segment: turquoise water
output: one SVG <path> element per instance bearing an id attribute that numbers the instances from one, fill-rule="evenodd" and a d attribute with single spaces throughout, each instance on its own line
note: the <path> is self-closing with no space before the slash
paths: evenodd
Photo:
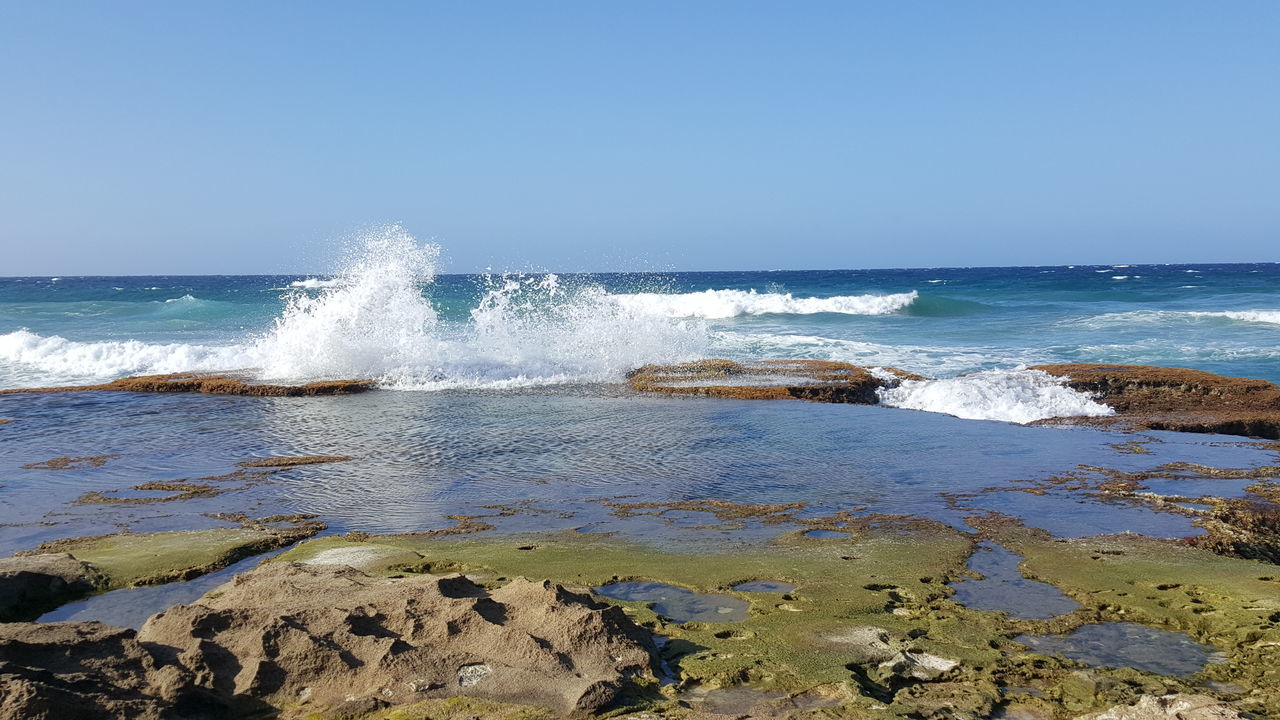
<path id="1" fill-rule="evenodd" d="M 604 532 L 679 542 L 765 539 L 799 525 L 719 522 L 707 512 L 620 518 L 608 502 L 618 498 L 670 501 L 714 498 L 743 503 L 805 503 L 808 516 L 839 510 L 923 515 L 961 528 L 974 511 L 1000 510 L 1064 537 L 1127 531 L 1177 538 L 1200 533 L 1189 517 L 1057 491 L 1041 495 L 1009 491 L 1082 464 L 1137 470 L 1179 460 L 1233 468 L 1274 464 L 1274 453 L 1224 437 L 1154 433 L 1149 455 L 1125 454 L 1111 445 L 1134 438 L 1094 429 L 1025 426 L 1029 419 L 1107 411 L 1091 399 L 1023 367 L 1036 362 L 1101 361 L 1157 363 L 1280 380 L 1280 264 L 601 275 L 436 276 L 434 250 L 396 234 L 372 239 L 332 276 L 0 278 L 0 388 L 98 382 L 129 374 L 234 369 L 266 380 L 372 377 L 384 388 L 364 395 L 305 399 L 94 393 L 0 396 L 0 469 L 0 551 L 23 549 L 55 537 L 226 525 L 212 513 L 316 513 L 335 531 L 397 532 L 448 526 L 450 513 L 479 513 L 500 529 Z M 811 357 L 896 366 L 933 377 L 884 396 L 885 407 L 638 396 L 621 384 L 626 372 L 644 363 L 709 358 Z M 285 454 L 351 455 L 351 463 L 297 468 L 211 498 L 146 504 L 77 504 L 72 501 L 91 490 L 138 498 L 137 483 L 225 474 L 246 458 Z M 119 454 L 101 467 L 55 471 L 22 466 L 55 457 Z M 1177 481 L 1170 492 L 1241 494 L 1239 481 Z M 490 507 L 520 505 L 513 514 Z"/>
<path id="2" fill-rule="evenodd" d="M 334 276 L 89 277 L 0 278 L 0 388 L 102 380 L 129 374 L 252 367 L 260 376 L 290 380 L 355 376 L 380 378 L 387 387 L 426 389 L 527 386 L 620 381 L 627 370 L 643 364 L 712 356 L 736 358 L 806 357 L 895 366 L 931 377 L 948 378 L 978 370 L 1006 370 L 1035 363 L 1091 361 L 1162 364 L 1280 380 L 1280 263 L 1237 265 L 1169 265 L 581 275 L 434 275 L 436 250 L 401 235 L 370 238 Z"/>

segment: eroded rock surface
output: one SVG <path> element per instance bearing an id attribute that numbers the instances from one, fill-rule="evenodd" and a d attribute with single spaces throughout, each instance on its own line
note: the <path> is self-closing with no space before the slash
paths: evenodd
<path id="1" fill-rule="evenodd" d="M 97 391 L 162 392 L 171 393 L 177 392 L 233 395 L 287 397 L 336 395 L 365 392 L 376 386 L 372 380 L 343 380 L 323 381 L 294 385 L 255 383 L 244 377 L 209 373 L 178 373 L 172 374 L 126 377 L 103 384 L 39 388 L 21 388 L 0 390 L 0 394 L 43 393 Z"/>
<path id="2" fill-rule="evenodd" d="M 1152 366 L 1079 363 L 1035 366 L 1031 369 L 1066 378 L 1066 384 L 1076 390 L 1092 394 L 1101 402 L 1115 409 L 1119 414 L 1103 422 L 1119 421 L 1134 426 L 1157 430 L 1218 433 L 1280 439 L 1280 386 L 1260 379 L 1228 377 L 1191 369 Z"/>
<path id="3" fill-rule="evenodd" d="M 1101 712 L 1080 716 L 1077 720 L 1240 720 L 1242 716 L 1231 708 L 1207 696 L 1184 694 L 1175 694 L 1164 696 L 1142 696 L 1135 705 L 1120 705 Z"/>
<path id="4" fill-rule="evenodd" d="M 195 684 L 192 674 L 180 666 L 162 666 L 137 639 L 134 632 L 93 622 L 23 623 L 0 624 L 0 720 L 64 720 L 73 718 L 198 719 L 227 717 L 227 703 Z"/>
<path id="5" fill-rule="evenodd" d="M 835 403 L 877 404 L 879 400 L 876 391 L 882 387 L 895 385 L 903 379 L 923 379 L 918 376 L 892 368 L 880 368 L 874 373 L 868 369 L 847 363 L 807 359 L 736 362 L 719 358 L 675 365 L 652 365 L 641 367 L 628 375 L 631 388 L 643 392 L 700 395 L 746 399 L 781 399 L 792 398 Z"/>
<path id="6" fill-rule="evenodd" d="M 89 565 L 66 553 L 48 553 L 0 559 L 0 622 L 31 620 L 63 603 L 94 591 L 96 573 Z"/>
<path id="7" fill-rule="evenodd" d="M 180 664 L 221 693 L 264 700 L 300 715 L 320 707 L 379 707 L 461 694 L 488 699 L 542 705 L 563 713 L 596 710 L 614 700 L 630 678 L 652 678 L 655 650 L 650 637 L 619 610 L 553 584 L 517 580 L 490 592 L 460 576 L 424 576 L 392 579 L 374 578 L 351 567 L 274 562 L 241 576 L 194 604 L 174 607 L 151 618 L 138 635 L 143 641 L 170 648 L 167 660 Z"/>

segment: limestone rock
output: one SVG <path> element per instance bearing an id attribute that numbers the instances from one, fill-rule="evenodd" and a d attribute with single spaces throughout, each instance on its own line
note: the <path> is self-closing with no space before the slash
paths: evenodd
<path id="1" fill-rule="evenodd" d="M 147 649 L 138 642 L 133 631 L 92 622 L 24 623 L 0 624 L 0 720 L 60 720 L 69 718 L 198 719 L 226 717 L 226 703 L 192 684 L 191 674 L 178 667 L 161 667 Z"/>
<path id="2" fill-rule="evenodd" d="M 1162 696 L 1143 695 L 1135 705 L 1119 705 L 1104 711 L 1081 716 L 1076 720 L 1241 720 L 1242 716 L 1230 707 L 1210 697 L 1198 695 L 1181 694 Z"/>
<path id="3" fill-rule="evenodd" d="M 612 702 L 630 678 L 653 678 L 655 651 L 650 635 L 636 626 L 618 609 L 551 584 L 517 580 L 490 592 L 461 576 L 421 576 L 392 579 L 374 578 L 346 565 L 302 565 L 274 561 L 238 577 L 193 604 L 173 607 L 151 618 L 139 633 L 143 641 L 168 648 L 168 659 L 189 669 L 200 681 L 226 695 L 260 699 L 299 715 L 321 708 L 340 708 L 345 704 L 394 705 L 462 694 L 493 700 L 542 705 L 562 713 L 592 711 Z"/>
<path id="4" fill-rule="evenodd" d="M 94 572 L 90 566 L 65 553 L 50 553 L 0 559 L 0 622 L 31 620 L 62 604 L 91 592 L 94 588 Z"/>

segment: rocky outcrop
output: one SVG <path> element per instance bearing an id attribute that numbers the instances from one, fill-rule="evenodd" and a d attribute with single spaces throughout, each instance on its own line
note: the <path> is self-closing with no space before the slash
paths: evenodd
<path id="1" fill-rule="evenodd" d="M 243 377 L 227 375 L 199 373 L 171 374 L 128 377 L 97 385 L 38 388 L 24 388 L 0 390 L 0 394 L 102 391 L 154 392 L 286 397 L 336 395 L 359 393 L 372 389 L 376 384 L 371 380 L 338 380 L 314 382 L 296 385 L 260 384 Z"/>
<path id="2" fill-rule="evenodd" d="M 1230 707 L 1206 696 L 1185 694 L 1175 694 L 1163 696 L 1142 696 L 1135 705 L 1119 705 L 1104 711 L 1081 716 L 1076 720 L 1241 720 L 1242 716 Z"/>
<path id="3" fill-rule="evenodd" d="M 834 403 L 877 404 L 879 400 L 876 391 L 881 387 L 894 386 L 903 379 L 924 379 L 919 376 L 892 368 L 882 368 L 875 372 L 848 363 L 816 360 L 769 360 L 741 362 L 719 359 L 712 359 L 675 365 L 650 365 L 639 368 L 627 376 L 632 390 L 655 393 L 697 395 L 745 399 L 782 399 L 791 398 Z"/>
<path id="4" fill-rule="evenodd" d="M 1259 379 L 1227 377 L 1197 370 L 1138 365 L 1080 364 L 1042 365 L 1031 368 L 1065 379 L 1069 387 L 1089 394 L 1117 411 L 1117 415 L 1096 422 L 1118 422 L 1145 429 L 1231 434 L 1275 439 L 1280 437 L 1280 386 Z"/>
<path id="5" fill-rule="evenodd" d="M 165 661 L 181 665 L 223 695 L 266 701 L 299 716 L 320 708 L 372 708 L 456 695 L 542 705 L 564 714 L 596 710 L 613 701 L 631 678 L 653 678 L 655 651 L 651 638 L 617 609 L 555 585 L 517 580 L 490 592 L 461 576 L 423 576 L 392 579 L 374 578 L 350 567 L 274 562 L 241 576 L 194 604 L 174 607 L 149 619 L 138 637 L 166 649 Z"/>
<path id="6" fill-rule="evenodd" d="M 64 603 L 92 592 L 95 588 L 97 574 L 89 565 L 65 553 L 48 553 L 0 559 L 0 622 L 31 620 Z"/>
<path id="7" fill-rule="evenodd" d="M 45 720 L 119 718 L 146 720 L 198 719 L 227 717 L 227 702 L 195 684 L 193 675 L 178 665 L 163 665 L 136 639 L 134 631 L 107 626 L 97 622 L 25 623 L 0 624 L 0 720 Z"/>

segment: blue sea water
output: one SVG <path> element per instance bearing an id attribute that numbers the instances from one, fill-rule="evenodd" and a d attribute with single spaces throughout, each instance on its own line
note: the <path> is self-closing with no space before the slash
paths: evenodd
<path id="1" fill-rule="evenodd" d="M 1106 411 L 1091 399 L 1024 367 L 1038 363 L 1090 361 L 1162 364 L 1280 381 L 1280 265 L 1164 265 L 572 275 L 567 274 L 435 275 L 435 250 L 394 232 L 353 251 L 349 263 L 326 276 L 95 277 L 0 278 L 0 389 L 86 383 L 143 373 L 236 370 L 270 381 L 374 377 L 384 390 L 344 398 L 261 398 L 84 393 L 0 395 L 0 471 L 0 551 L 23 549 L 53 537 L 226 524 L 213 513 L 316 513 L 334 530 L 407 531 L 448 525 L 445 516 L 462 512 L 497 515 L 488 521 L 508 530 L 563 529 L 670 537 L 770 537 L 779 526 L 723 527 L 703 513 L 621 518 L 610 511 L 609 498 L 809 503 L 811 513 L 845 510 L 914 514 L 964 527 L 966 514 L 986 510 L 1004 511 L 1061 536 L 1133 531 L 1176 538 L 1200 532 L 1186 516 L 1068 494 L 1016 492 L 1021 483 L 1089 465 L 1136 470 L 1182 460 L 1233 468 L 1274 464 L 1273 450 L 1239 445 L 1238 438 L 1151 432 L 1150 455 L 1125 454 L 1112 446 L 1134 438 L 1096 429 L 1026 426 L 1030 419 Z M 621 382 L 639 365 L 707 357 L 829 359 L 903 368 L 929 377 L 883 398 L 893 408 L 634 395 Z M 349 463 L 298 468 L 212 498 L 147 504 L 76 504 L 90 490 L 134 498 L 161 495 L 131 489 L 142 482 L 225 474 L 248 458 L 284 454 L 350 455 Z M 118 455 L 102 466 L 56 471 L 22 467 L 55 456 Z M 1238 482 L 1173 480 L 1167 492 L 1241 494 Z M 521 512 L 501 513 L 485 506 L 514 504 Z"/>

